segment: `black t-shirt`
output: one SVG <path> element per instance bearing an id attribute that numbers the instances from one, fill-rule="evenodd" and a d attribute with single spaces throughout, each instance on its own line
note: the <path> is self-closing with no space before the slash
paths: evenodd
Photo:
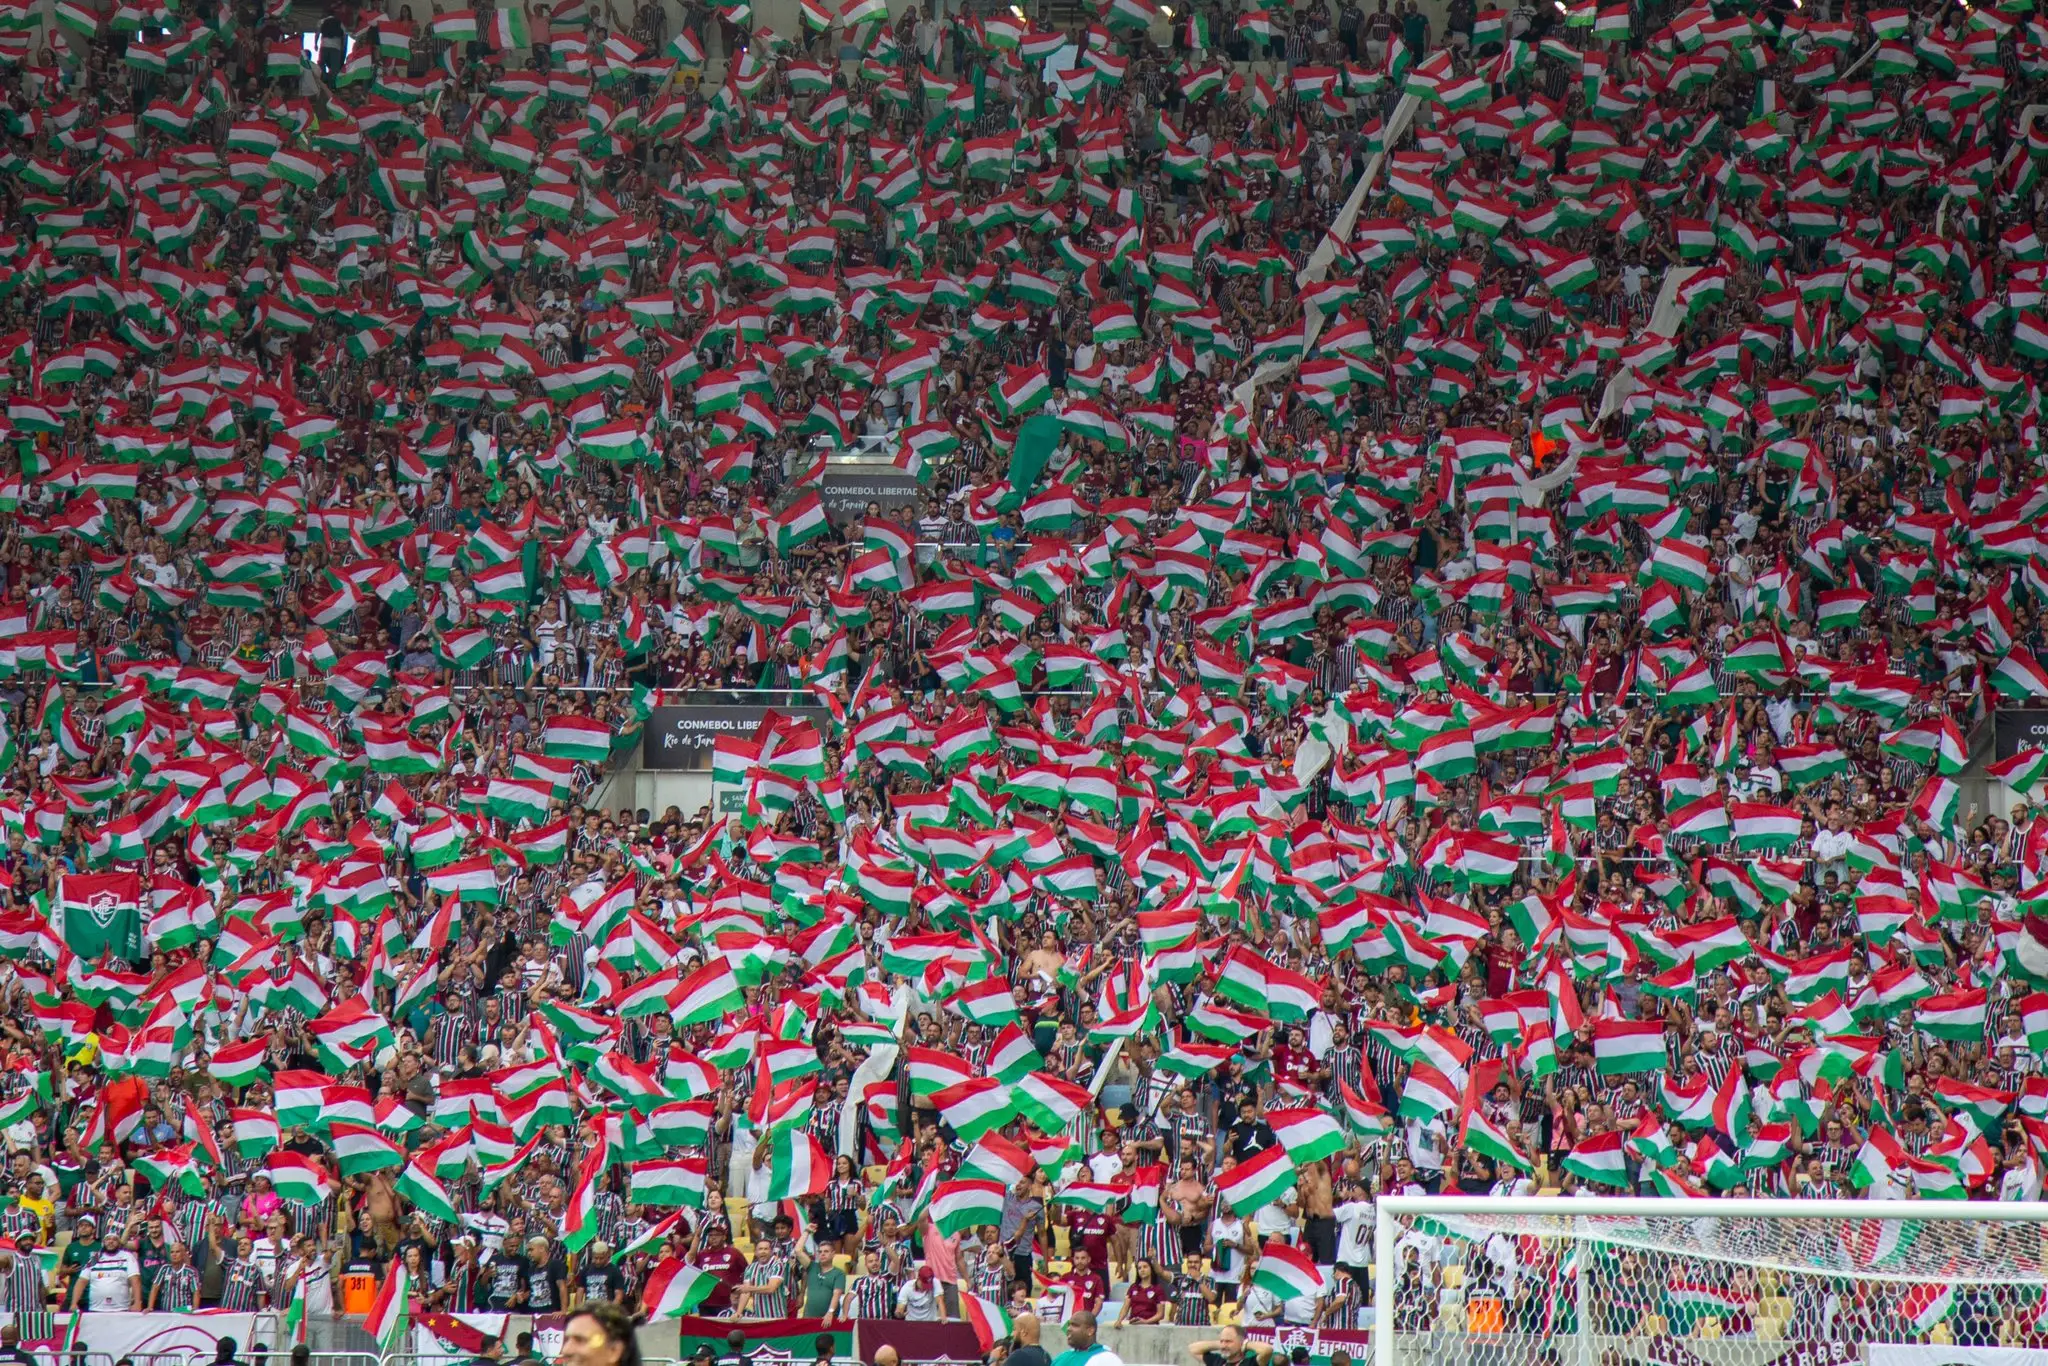
<path id="1" fill-rule="evenodd" d="M 1010 1350 L 1005 1359 L 1005 1366 L 1050 1366 L 1050 1358 L 1043 1348 L 1035 1343 Z"/>
<path id="2" fill-rule="evenodd" d="M 527 1262 L 523 1256 L 500 1256 L 487 1268 L 490 1306 L 493 1310 L 508 1310 L 514 1307 L 513 1296 L 526 1284 Z"/>
<path id="3" fill-rule="evenodd" d="M 141 1273 L 142 1287 L 145 1297 L 152 1288 L 168 1261 L 168 1250 L 164 1243 L 151 1240 L 146 1236 L 138 1241 L 137 1258 Z"/>
<path id="4" fill-rule="evenodd" d="M 558 1255 L 543 1265 L 527 1264 L 526 1281 L 529 1293 L 526 1308 L 535 1312 L 551 1312 L 558 1309 L 556 1286 L 567 1278 L 566 1261 Z"/>
<path id="5" fill-rule="evenodd" d="M 1253 1355 L 1248 1351 L 1241 1351 L 1234 1359 L 1225 1355 L 1222 1351 L 1213 1349 L 1203 1354 L 1203 1366 L 1248 1366 Z"/>
<path id="6" fill-rule="evenodd" d="M 1278 1140 L 1271 1126 L 1263 1121 L 1240 1122 L 1231 1127 L 1227 1138 L 1229 1150 L 1233 1160 L 1241 1161 L 1277 1145 Z"/>
<path id="7" fill-rule="evenodd" d="M 578 1274 L 578 1283 L 585 1302 L 601 1302 L 611 1300 L 624 1286 L 624 1276 L 616 1265 L 608 1263 L 601 1265 L 585 1265 Z"/>

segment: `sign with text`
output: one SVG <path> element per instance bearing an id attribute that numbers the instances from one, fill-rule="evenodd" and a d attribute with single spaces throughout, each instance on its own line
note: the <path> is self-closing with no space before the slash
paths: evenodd
<path id="1" fill-rule="evenodd" d="M 2026 746 L 2048 749 L 2048 708 L 2006 709 L 2002 708 L 1994 713 L 1994 759 L 2001 760 L 2009 758 Z"/>
<path id="2" fill-rule="evenodd" d="M 667 706 L 653 708 L 644 730 L 642 769 L 655 771 L 708 770 L 712 765 L 713 748 L 719 736 L 750 737 L 768 714 L 803 717 L 821 725 L 829 719 L 823 709 L 815 707 L 772 707 L 749 703 Z"/>
<path id="3" fill-rule="evenodd" d="M 819 481 L 819 496 L 829 515 L 840 521 L 865 512 L 870 501 L 879 504 L 884 513 L 892 514 L 915 505 L 923 486 L 916 476 L 881 462 L 835 462 L 828 464 Z"/>

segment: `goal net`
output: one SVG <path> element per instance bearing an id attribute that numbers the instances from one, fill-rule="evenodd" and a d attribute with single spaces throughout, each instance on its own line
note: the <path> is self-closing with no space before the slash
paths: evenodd
<path id="1" fill-rule="evenodd" d="M 1704 1201 L 1624 1198 L 1386 1197 L 1377 1208 L 1371 1352 L 1377 1366 L 1837 1366 L 2048 1366 L 2048 1204 L 1775 1200 Z"/>

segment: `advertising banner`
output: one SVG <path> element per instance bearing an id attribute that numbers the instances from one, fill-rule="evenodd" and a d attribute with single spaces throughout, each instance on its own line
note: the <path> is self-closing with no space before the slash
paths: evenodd
<path id="1" fill-rule="evenodd" d="M 896 515 L 915 504 L 923 487 L 918 477 L 882 462 L 835 462 L 829 462 L 819 482 L 819 498 L 830 516 L 841 522 L 865 513 L 869 503 L 876 503 L 885 515 Z"/>
<path id="2" fill-rule="evenodd" d="M 710 770 L 714 746 L 719 736 L 750 737 L 769 713 L 806 718 L 819 725 L 827 720 L 827 714 L 818 707 L 771 707 L 747 703 L 655 706 L 644 728 L 642 770 L 659 771 Z"/>
<path id="3" fill-rule="evenodd" d="M 2001 709 L 1994 713 L 1994 759 L 1999 760 L 2010 758 L 2024 747 L 2048 748 L 2048 708 Z"/>

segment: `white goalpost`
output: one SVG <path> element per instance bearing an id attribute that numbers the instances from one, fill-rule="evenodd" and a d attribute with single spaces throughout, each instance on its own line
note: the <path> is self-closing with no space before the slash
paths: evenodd
<path id="1" fill-rule="evenodd" d="M 1372 1366 L 1958 1366 L 2048 1366 L 2048 1204 L 1936 1201 L 1386 1196 L 1375 1205 Z"/>

